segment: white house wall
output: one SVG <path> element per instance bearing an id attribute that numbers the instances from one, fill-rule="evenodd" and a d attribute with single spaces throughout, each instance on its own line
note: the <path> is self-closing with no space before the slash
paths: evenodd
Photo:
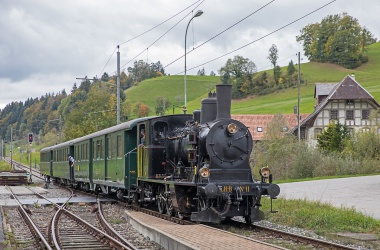
<path id="1" fill-rule="evenodd" d="M 367 101 L 354 100 L 354 104 L 346 104 L 346 100 L 334 100 L 328 103 L 327 103 L 323 110 L 321 110 L 317 116 L 312 127 L 308 128 L 305 135 L 310 144 L 311 145 L 315 146 L 317 142 L 316 140 L 315 129 L 319 128 L 323 130 L 327 127 L 330 122 L 330 111 L 335 109 L 338 110 L 338 119 L 340 123 L 347 125 L 349 129 L 354 129 L 355 131 L 359 131 L 363 128 L 371 125 L 371 120 L 362 119 L 362 110 L 369 110 L 369 113 L 376 108 Z M 354 110 L 354 120 L 346 120 L 346 110 Z"/>

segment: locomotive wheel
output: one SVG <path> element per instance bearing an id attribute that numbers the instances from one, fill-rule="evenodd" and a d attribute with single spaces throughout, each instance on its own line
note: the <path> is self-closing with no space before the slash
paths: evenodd
<path id="1" fill-rule="evenodd" d="M 252 220 L 250 215 L 244 217 L 245 219 L 246 224 L 248 225 L 252 224 Z"/>
<path id="2" fill-rule="evenodd" d="M 90 185 L 91 184 L 87 183 L 85 185 L 85 191 L 88 192 L 90 191 Z"/>
<path id="3" fill-rule="evenodd" d="M 160 196 L 162 195 L 156 195 L 157 206 L 158 208 L 159 213 L 163 214 L 164 212 L 165 214 L 165 208 L 166 210 L 165 204 L 165 200 Z"/>
<path id="4" fill-rule="evenodd" d="M 177 212 L 177 217 L 181 220 L 185 219 L 184 218 L 184 215 L 180 212 Z"/>
<path id="5" fill-rule="evenodd" d="M 171 199 L 167 199 L 166 204 L 165 202 L 166 208 L 166 214 L 170 216 L 172 216 L 174 213 L 174 209 Z"/>

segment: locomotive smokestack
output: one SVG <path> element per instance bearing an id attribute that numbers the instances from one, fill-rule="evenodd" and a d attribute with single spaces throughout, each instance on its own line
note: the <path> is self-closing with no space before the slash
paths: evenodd
<path id="1" fill-rule="evenodd" d="M 232 85 L 226 84 L 218 84 L 220 85 L 216 85 L 217 107 L 217 114 L 216 119 L 231 118 L 231 103 L 232 97 L 231 99 L 232 89 Z"/>

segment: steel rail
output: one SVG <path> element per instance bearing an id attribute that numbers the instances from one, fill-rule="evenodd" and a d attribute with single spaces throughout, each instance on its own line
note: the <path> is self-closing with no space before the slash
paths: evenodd
<path id="1" fill-rule="evenodd" d="M 62 209 L 67 206 L 67 203 L 74 197 L 74 193 L 72 189 L 68 189 L 71 191 L 71 196 L 60 206 L 42 195 L 27 187 L 32 192 L 39 197 L 46 200 L 56 207 L 57 211 L 54 215 L 49 225 L 49 229 L 48 231 L 49 237 L 49 241 L 51 241 L 54 245 L 57 250 L 61 249 L 58 242 L 58 236 L 57 238 L 58 232 L 58 221 L 61 214 L 63 210 Z"/>
<path id="2" fill-rule="evenodd" d="M 62 209 L 63 213 L 72 219 L 92 230 L 95 234 L 99 235 L 101 238 L 105 238 L 112 243 L 114 247 L 117 247 L 117 249 L 132 250 L 134 249 L 130 247 L 123 244 L 123 243 L 104 232 L 77 216 L 73 213 L 63 208 Z"/>
<path id="3" fill-rule="evenodd" d="M 108 233 L 130 247 L 130 249 L 137 250 L 139 249 L 135 247 L 135 246 L 121 235 L 108 223 L 104 215 L 103 214 L 102 207 L 99 198 L 97 198 L 97 204 L 98 208 L 97 212 L 98 218 L 100 222 L 104 228 L 107 232 Z"/>
<path id="4" fill-rule="evenodd" d="M 283 237 L 288 237 L 293 240 L 298 241 L 300 241 L 307 244 L 316 245 L 319 247 L 322 246 L 322 247 L 326 247 L 329 249 L 338 249 L 349 250 L 353 250 L 358 249 L 352 247 L 343 245 L 336 243 L 323 240 L 310 237 L 296 234 L 276 229 L 268 228 L 263 226 L 255 225 L 254 226 L 254 227 L 260 230 L 275 234 L 280 235 Z"/>
<path id="5" fill-rule="evenodd" d="M 31 174 L 35 177 L 39 179 L 44 180 L 44 179 L 41 175 L 40 171 L 37 170 L 32 168 L 14 160 L 13 159 L 13 163 L 14 167 L 17 167 L 21 169 L 29 171 L 32 170 L 31 172 L 32 172 Z M 10 164 L 11 161 L 10 160 L 8 157 L 5 157 L 4 160 L 8 163 Z"/>
<path id="6" fill-rule="evenodd" d="M 22 216 L 26 221 L 28 225 L 31 230 L 32 234 L 35 235 L 36 240 L 38 240 L 39 239 L 43 244 L 46 249 L 52 250 L 51 246 L 50 245 L 41 232 L 38 228 L 25 210 L 20 202 L 16 196 L 11 189 L 7 186 L 5 187 L 10 191 L 12 196 L 19 206 L 19 210 L 22 212 Z M 37 236 L 38 234 L 38 238 Z"/>
<path id="7" fill-rule="evenodd" d="M 51 237 L 54 245 L 57 250 L 62 248 L 60 248 L 57 235 L 58 235 L 58 221 L 60 216 L 64 213 L 69 217 L 74 220 L 92 230 L 95 234 L 100 235 L 101 238 L 105 238 L 112 243 L 113 246 L 119 248 L 117 249 L 132 250 L 136 250 L 136 248 L 132 245 L 133 247 L 125 245 L 123 243 L 104 232 L 93 226 L 69 211 L 65 208 L 67 204 L 74 195 L 73 191 L 74 190 L 68 189 L 71 190 L 72 194 L 65 203 L 60 206 L 57 204 L 51 201 L 47 198 L 41 195 L 30 189 L 28 189 L 32 191 L 40 197 L 48 201 L 54 205 L 58 209 L 51 222 L 50 227 Z"/>

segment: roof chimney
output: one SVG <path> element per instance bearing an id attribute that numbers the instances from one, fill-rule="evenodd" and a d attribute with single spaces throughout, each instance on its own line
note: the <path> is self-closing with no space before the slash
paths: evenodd
<path id="1" fill-rule="evenodd" d="M 355 74 L 353 73 L 352 72 L 351 76 L 355 81 Z"/>

